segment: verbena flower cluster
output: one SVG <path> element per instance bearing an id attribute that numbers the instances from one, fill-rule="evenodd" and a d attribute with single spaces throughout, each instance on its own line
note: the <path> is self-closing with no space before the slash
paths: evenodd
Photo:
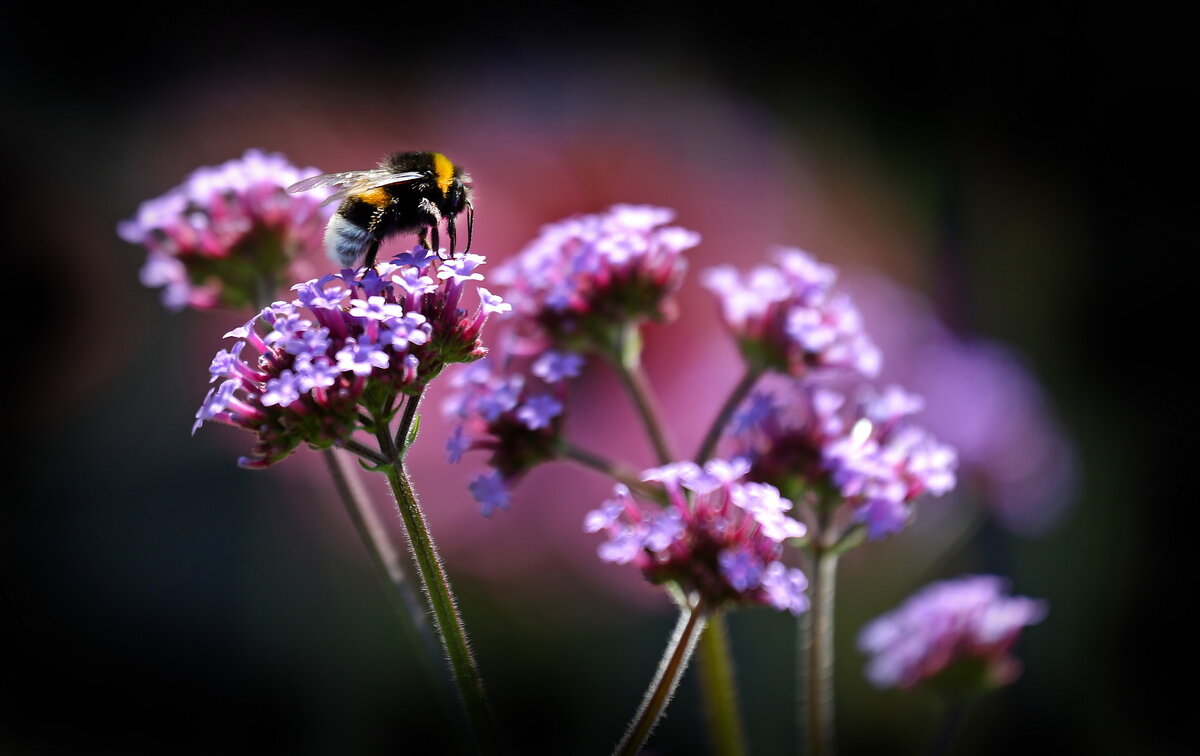
<path id="1" fill-rule="evenodd" d="M 476 476 L 468 486 L 486 516 L 508 505 L 511 489 L 529 469 L 556 456 L 567 413 L 567 383 L 582 371 L 586 353 L 614 358 L 623 329 L 649 319 L 668 319 L 675 311 L 674 299 L 686 267 L 683 252 L 700 242 L 697 233 L 670 224 L 674 213 L 664 208 L 618 204 L 603 213 L 576 216 L 543 227 L 538 237 L 517 257 L 503 265 L 492 279 L 506 286 L 504 297 L 514 308 L 503 319 L 506 331 L 492 342 L 503 344 L 494 357 L 455 376 L 456 393 L 448 398 L 444 410 L 456 427 L 447 445 L 450 461 L 457 462 L 466 450 L 488 450 L 491 472 Z"/>
<path id="2" fill-rule="evenodd" d="M 703 468 L 686 461 L 644 471 L 642 480 L 659 482 L 667 493 L 668 506 L 640 507 L 626 486 L 617 484 L 614 497 L 586 515 L 585 528 L 588 532 L 604 531 L 609 538 L 598 548 L 602 560 L 618 564 L 633 564 L 653 584 L 672 582 L 689 592 L 698 592 L 711 607 L 732 604 L 763 604 L 798 614 L 807 609 L 807 580 L 802 571 L 786 565 L 782 559 L 785 542 L 805 536 L 807 527 L 786 513 L 793 505 L 771 485 L 741 480 L 750 467 L 742 460 L 711 460 Z"/>
<path id="3" fill-rule="evenodd" d="M 962 485 L 957 492 L 961 498 L 977 498 L 1003 526 L 1026 535 L 1040 534 L 1059 523 L 1078 486 L 1079 463 L 1077 450 L 1055 412 L 1054 405 L 1025 358 L 1006 345 L 976 335 L 964 336 L 944 324 L 924 297 L 878 275 L 859 275 L 850 283 L 869 323 L 883 325 L 872 332 L 888 356 L 882 375 L 928 398 L 921 419 L 922 424 L 957 450 Z"/>
<path id="4" fill-rule="evenodd" d="M 724 323 L 734 336 L 745 360 L 750 366 L 801 376 L 820 369 L 836 368 L 871 377 L 879 372 L 882 357 L 879 350 L 865 332 L 860 314 L 848 295 L 835 289 L 837 271 L 797 249 L 781 248 L 775 251 L 775 265 L 762 264 L 742 276 L 730 265 L 717 266 L 704 272 L 701 282 L 719 297 Z"/>
<path id="5" fill-rule="evenodd" d="M 304 177 L 320 173 L 314 168 L 295 168 L 283 156 L 250 149 L 241 157 L 216 166 L 198 168 L 181 183 L 160 197 L 142 202 L 135 216 L 118 224 L 118 233 L 125 241 L 144 246 L 149 253 L 140 275 L 144 285 L 163 288 L 162 301 L 169 309 L 226 307 L 239 308 L 263 301 L 262 292 L 272 293 L 277 285 L 298 279 L 287 275 L 288 263 L 305 250 L 320 248 L 326 224 L 334 208 L 320 205 L 327 193 L 323 190 L 295 195 L 286 193 L 286 187 Z"/>
<path id="6" fill-rule="evenodd" d="M 575 216 L 543 227 L 538 237 L 494 275 L 495 282 L 507 286 L 505 296 L 514 306 L 514 334 L 533 343 L 530 348 L 584 352 L 610 349 L 621 327 L 648 319 L 670 319 L 676 310 L 672 296 L 681 284 L 687 263 L 681 253 L 699 243 L 698 233 L 670 224 L 674 211 L 653 206 L 617 205 L 602 213 Z"/>
<path id="7" fill-rule="evenodd" d="M 506 311 L 509 306 L 482 286 L 477 289 L 480 301 L 470 313 L 461 303 L 466 284 L 484 278 L 476 270 L 485 258 L 472 254 L 445 262 L 420 247 L 369 270 L 359 279 L 350 270 L 295 285 L 296 299 L 271 305 L 225 337 L 237 339 L 231 348 L 219 351 L 210 366 L 211 380 L 222 382 L 208 393 L 197 415 L 193 431 L 206 421 L 217 421 L 247 429 L 256 435 L 256 446 L 239 463 L 246 467 L 263 468 L 287 456 L 302 442 L 321 449 L 343 441 L 362 426 L 362 407 L 375 416 L 395 411 L 394 397 L 418 392 L 449 363 L 474 361 L 487 353 L 478 338 L 489 314 Z"/>
<path id="8" fill-rule="evenodd" d="M 923 406 L 923 400 L 894 385 L 880 391 L 863 384 L 853 399 L 836 390 L 813 381 L 784 379 L 768 383 L 754 393 L 745 403 L 729 428 L 728 444 L 734 453 L 751 461 L 750 479 L 768 482 L 796 497 L 806 490 L 849 509 L 854 520 L 866 525 L 868 539 L 878 539 L 901 530 L 910 519 L 913 501 L 924 494 L 941 495 L 955 487 L 956 453 L 910 421 Z"/>
<path id="9" fill-rule="evenodd" d="M 468 449 L 490 451 L 488 463 L 493 472 L 479 475 L 468 485 L 473 497 L 480 503 L 482 513 L 488 517 L 497 509 L 508 509 L 511 489 L 522 475 L 540 463 L 555 458 L 565 419 L 567 379 L 578 376 L 583 364 L 581 355 L 548 350 L 529 360 L 509 359 L 507 369 L 499 369 L 488 357 L 457 373 L 452 381 L 456 391 L 447 398 L 444 411 L 457 422 L 447 445 L 449 462 L 456 463 Z"/>
<path id="10" fill-rule="evenodd" d="M 1048 612 L 1045 602 L 1021 596 L 1008 596 L 1004 579 L 988 575 L 977 575 L 931 584 L 907 599 L 899 608 L 874 620 L 863 628 L 858 639 L 859 648 L 870 657 L 866 671 L 867 677 L 878 687 L 907 689 L 923 683 L 942 683 L 969 688 L 1004 685 L 1019 675 L 1020 665 L 1010 652 L 1023 628 L 1040 622 Z"/>
<path id="11" fill-rule="evenodd" d="M 695 590 L 714 603 L 762 603 L 798 613 L 806 608 L 804 574 L 781 560 L 784 542 L 802 540 L 808 527 L 792 509 L 792 500 L 837 513 L 875 540 L 902 529 L 912 516 L 914 501 L 924 494 L 942 494 L 954 487 L 956 454 L 910 421 L 922 400 L 894 386 L 878 391 L 867 381 L 879 372 L 882 358 L 850 297 L 837 288 L 837 271 L 799 250 L 781 247 L 773 260 L 743 275 L 726 265 L 705 271 L 703 283 L 716 294 L 726 326 L 737 341 L 751 375 L 778 382 L 786 391 L 753 393 L 723 431 L 724 457 L 703 468 L 685 462 L 647 471 L 647 479 L 663 485 L 668 506 L 658 511 L 639 507 L 628 488 L 619 487 L 614 498 L 588 515 L 586 528 L 609 535 L 599 550 L 603 560 L 636 565 L 649 580 Z M 490 472 L 478 475 L 468 486 L 486 515 L 509 506 L 513 485 L 535 465 L 564 455 L 569 380 L 580 374 L 585 355 L 598 355 L 621 370 L 632 328 L 649 319 L 670 316 L 685 266 L 682 253 L 700 241 L 696 233 L 668 225 L 670 210 L 618 205 L 607 212 L 553 223 L 497 276 L 514 308 L 503 320 L 505 331 L 491 359 L 460 372 L 446 409 L 456 425 L 447 447 L 452 462 L 471 450 L 488 451 Z"/>

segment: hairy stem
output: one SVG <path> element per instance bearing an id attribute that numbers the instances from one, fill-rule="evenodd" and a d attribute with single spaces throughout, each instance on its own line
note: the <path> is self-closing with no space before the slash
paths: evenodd
<path id="1" fill-rule="evenodd" d="M 410 552 L 416 564 L 423 588 L 434 615 L 435 627 L 474 735 L 482 750 L 494 753 L 498 748 L 498 740 L 490 708 L 484 690 L 481 677 L 470 649 L 464 625 L 446 574 L 415 493 L 400 448 L 395 444 L 389 429 L 383 425 L 376 432 L 381 452 L 391 463 L 384 467 L 408 537 Z M 409 429 L 402 426 L 397 436 L 406 437 Z M 412 405 L 421 399 L 417 396 L 409 400 Z M 412 413 L 406 412 L 406 418 L 416 413 Z"/>
<path id="2" fill-rule="evenodd" d="M 634 756 L 640 750 L 661 717 L 680 680 L 700 634 L 706 623 L 706 613 L 698 600 L 693 607 L 684 606 L 655 675 L 636 714 L 613 753 L 619 756 Z"/>
<path id="3" fill-rule="evenodd" d="M 386 459 L 375 450 L 370 448 L 359 442 L 352 440 L 348 440 L 343 443 L 343 448 L 368 462 L 373 466 L 377 467 L 389 463 Z"/>
<path id="4" fill-rule="evenodd" d="M 344 452 L 333 449 L 325 449 L 323 455 L 345 509 L 372 562 L 377 574 L 387 589 L 388 598 L 405 628 L 424 649 L 420 662 L 432 678 L 444 683 L 444 678 L 435 671 L 429 661 L 439 657 L 438 644 L 416 590 L 404 567 L 397 549 L 363 487 L 355 463 L 346 457 Z"/>

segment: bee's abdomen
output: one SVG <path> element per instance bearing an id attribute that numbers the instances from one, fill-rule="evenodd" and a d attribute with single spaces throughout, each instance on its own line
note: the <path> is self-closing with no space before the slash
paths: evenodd
<path id="1" fill-rule="evenodd" d="M 332 217 L 326 229 L 324 240 L 327 253 L 332 261 L 346 267 L 353 267 L 358 260 L 362 258 L 372 240 L 370 235 L 365 227 L 358 225 L 340 212 Z"/>

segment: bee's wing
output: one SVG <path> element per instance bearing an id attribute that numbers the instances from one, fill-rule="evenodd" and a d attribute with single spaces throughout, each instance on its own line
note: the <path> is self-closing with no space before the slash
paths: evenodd
<path id="1" fill-rule="evenodd" d="M 423 177 L 422 172 L 396 172 L 385 169 L 366 170 L 324 174 L 308 178 L 295 183 L 287 188 L 288 193 L 298 193 L 322 187 L 337 186 L 341 188 L 322 201 L 322 205 L 341 199 L 353 194 L 387 185 L 412 181 Z"/>

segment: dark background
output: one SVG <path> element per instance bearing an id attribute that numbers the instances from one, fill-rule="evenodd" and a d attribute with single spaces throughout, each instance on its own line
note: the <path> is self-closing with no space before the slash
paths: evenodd
<path id="1" fill-rule="evenodd" d="M 4 209 L 10 270 L 11 482 L 2 520 L 5 662 L 0 678 L 0 750 L 7 752 L 361 753 L 453 750 L 421 670 L 394 638 L 395 626 L 344 521 L 307 501 L 305 481 L 233 469 L 239 446 L 216 432 L 185 437 L 225 315 L 163 315 L 153 293 L 135 285 L 141 257 L 112 234 L 115 223 L 197 166 L 234 157 L 246 147 L 284 148 L 296 162 L 337 169 L 378 152 L 379 117 L 415 139 L 446 133 L 487 170 L 517 187 L 493 203 L 513 209 L 485 241 L 513 250 L 541 224 L 579 209 L 544 185 L 519 183 L 540 170 L 539 152 L 569 148 L 571 127 L 603 111 L 608 97 L 651 114 L 669 87 L 689 88 L 694 102 L 751 109 L 769 139 L 800 143 L 880 178 L 872 185 L 919 219 L 932 173 L 944 219 L 1010 203 L 991 220 L 1001 232 L 1028 210 L 1044 220 L 999 244 L 950 244 L 892 264 L 845 244 L 850 262 L 880 265 L 931 295 L 958 327 L 1008 342 L 1029 356 L 1080 452 L 1084 474 L 1069 517 L 1052 533 L 1026 539 L 985 531 L 981 547 L 952 566 L 1003 569 L 1024 592 L 1051 600 L 1051 619 L 1028 634 L 1025 677 L 984 705 L 963 736 L 969 752 L 1184 753 L 1194 748 L 1192 632 L 1191 502 L 1179 483 L 1194 446 L 1183 339 L 1175 324 L 1191 322 L 1192 208 L 1183 190 L 1190 186 L 1195 124 L 1179 111 L 1195 94 L 1183 24 L 1146 6 L 1105 12 L 1058 7 L 1019 11 L 972 3 L 953 8 L 680 7 L 652 4 L 537 8 L 376 6 L 132 7 L 7 7 L 2 34 Z M 461 602 L 499 711 L 527 752 L 604 752 L 631 710 L 672 621 L 660 605 L 629 612 L 617 597 L 570 590 L 570 580 L 530 581 L 520 567 L 523 537 L 502 517 L 444 541 Z M 790 748 L 790 626 L 758 612 L 732 622 L 754 753 Z M 918 752 L 933 724 L 930 706 L 865 688 L 852 644 L 839 654 L 840 737 L 849 752 Z M 673 754 L 702 747 L 694 692 L 686 683 L 652 745 Z M 556 142 L 531 131 L 513 160 L 483 153 L 495 116 L 555 123 Z M 671 162 L 662 185 L 610 175 L 590 203 L 628 198 L 670 204 Z M 736 196 L 723 222 L 763 246 L 774 234 L 739 228 L 746 207 L 771 209 L 771 199 Z M 914 585 L 841 609 L 848 628 L 892 605 Z M 721 154 L 718 165 L 771 174 L 762 152 L 747 148 L 750 158 Z M 493 535 L 510 549 L 472 562 L 470 552 Z M 690 139 L 677 117 L 659 138 Z M 990 177 L 1021 176 L 988 194 Z M 837 232 L 822 250 L 838 259 Z M 459 86 L 486 102 L 475 110 Z"/>

